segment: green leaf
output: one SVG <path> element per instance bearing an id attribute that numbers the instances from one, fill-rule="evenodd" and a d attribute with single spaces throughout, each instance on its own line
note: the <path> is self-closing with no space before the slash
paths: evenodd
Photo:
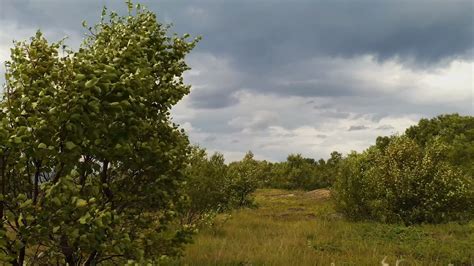
<path id="1" fill-rule="evenodd" d="M 83 74 L 76 74 L 75 79 L 79 81 L 85 79 L 86 76 Z"/>
<path id="2" fill-rule="evenodd" d="M 90 88 L 96 85 L 99 80 L 98 78 L 94 78 L 90 80 L 88 80 L 85 84 L 85 88 Z"/>
<path id="3" fill-rule="evenodd" d="M 78 220 L 80 224 L 86 224 L 88 219 L 92 216 L 87 212 L 87 213 Z"/>
<path id="4" fill-rule="evenodd" d="M 76 202 L 76 207 L 80 207 L 79 208 L 87 206 L 87 204 L 88 204 L 86 200 L 82 199 L 78 199 Z"/>
<path id="5" fill-rule="evenodd" d="M 20 205 L 20 208 L 24 208 L 30 206 L 32 206 L 30 205 L 34 202 L 30 199 L 27 200 Z"/>
<path id="6" fill-rule="evenodd" d="M 66 148 L 69 150 L 70 150 L 74 149 L 77 145 L 70 141 L 69 141 L 65 143 Z"/>
<path id="7" fill-rule="evenodd" d="M 47 147 L 48 146 L 44 143 L 40 143 L 38 146 L 39 149 L 46 149 Z"/>

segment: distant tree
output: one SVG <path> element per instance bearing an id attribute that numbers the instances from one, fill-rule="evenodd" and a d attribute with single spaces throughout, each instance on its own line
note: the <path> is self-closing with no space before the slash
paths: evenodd
<path id="1" fill-rule="evenodd" d="M 49 44 L 40 32 L 28 42 L 17 42 L 13 48 L 10 61 L 6 62 L 6 84 L 0 114 L 0 260 L 7 264 L 19 265 L 30 264 L 93 265 L 101 263 L 123 264 L 129 260 L 140 263 L 178 254 L 182 243 L 188 240 L 187 228 L 170 227 L 182 196 L 179 191 L 185 178 L 183 172 L 189 150 L 187 137 L 170 120 L 170 108 L 189 92 L 189 87 L 183 84 L 182 73 L 188 69 L 183 57 L 195 46 L 196 41 L 187 41 L 186 37 L 167 37 L 167 27 L 156 21 L 156 15 L 140 7 L 134 10 L 129 2 L 129 15 L 122 17 L 104 10 L 100 23 L 89 29 L 91 33 L 77 52 L 65 49 L 62 43 Z"/>
<path id="2" fill-rule="evenodd" d="M 330 154 L 330 158 L 327 161 L 325 165 L 318 165 L 321 170 L 319 171 L 324 171 L 324 175 L 320 178 L 320 186 L 323 187 L 329 187 L 333 185 L 338 174 L 340 169 L 340 166 L 343 160 L 343 158 L 342 154 L 336 151 L 334 151 Z"/>
<path id="3" fill-rule="evenodd" d="M 233 162 L 229 164 L 229 173 L 231 180 L 231 193 L 236 205 L 241 207 L 250 206 L 254 204 L 251 194 L 256 190 L 264 179 L 267 173 L 258 161 L 254 159 L 253 152 L 249 151 L 242 160 L 237 162 Z"/>

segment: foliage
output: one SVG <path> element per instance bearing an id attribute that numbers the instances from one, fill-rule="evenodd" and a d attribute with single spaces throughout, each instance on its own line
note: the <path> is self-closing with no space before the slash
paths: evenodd
<path id="1" fill-rule="evenodd" d="M 215 152 L 212 156 L 208 156 L 205 149 L 194 146 L 190 156 L 189 164 L 185 172 L 187 178 L 184 188 L 184 192 L 188 197 L 188 202 L 184 206 L 180 214 L 182 223 L 195 226 L 212 225 L 217 214 L 239 208 L 253 206 L 253 201 L 251 195 L 255 190 L 259 186 L 265 181 L 265 176 L 268 172 L 267 168 L 268 164 L 264 161 L 258 161 L 253 158 L 253 154 L 250 152 L 240 161 L 226 165 L 223 155 Z"/>
<path id="2" fill-rule="evenodd" d="M 373 165 L 370 161 L 374 159 L 373 149 L 370 149 L 361 154 L 353 152 L 346 157 L 341 165 L 341 169 L 334 185 L 333 190 L 333 196 L 335 200 L 337 210 L 343 212 L 348 217 L 353 219 L 360 218 L 372 218 L 369 203 L 370 199 L 374 198 L 373 191 L 368 181 L 367 172 Z"/>
<path id="3" fill-rule="evenodd" d="M 204 149 L 197 147 L 193 147 L 190 157 L 190 162 L 185 173 L 187 177 L 183 192 L 188 196 L 189 202 L 183 210 L 182 217 L 183 223 L 194 224 L 201 222 L 205 222 L 208 218 L 213 218 L 214 214 L 231 209 L 232 207 L 232 200 L 230 194 L 230 181 L 228 175 L 228 167 L 225 163 L 224 158 L 222 154 L 216 153 L 209 157 Z"/>
<path id="4" fill-rule="evenodd" d="M 408 226 L 368 221 L 358 222 L 348 221 L 335 212 L 332 200 L 313 198 L 311 194 L 299 190 L 295 191 L 271 189 L 258 189 L 255 195 L 259 209 L 242 209 L 233 213 L 233 219 L 225 223 L 220 232 L 216 235 L 213 228 L 202 230 L 195 238 L 195 242 L 187 247 L 184 255 L 176 265 L 319 265 L 381 265 L 381 261 L 387 256 L 386 262 L 394 266 L 397 259 L 405 259 L 400 265 L 471 265 L 474 260 L 472 249 L 474 238 L 474 220 L 467 224 L 452 223 L 432 225 L 428 224 Z"/>
<path id="5" fill-rule="evenodd" d="M 461 116 L 457 114 L 447 114 L 445 115 L 441 115 L 431 119 L 421 119 L 417 125 L 411 127 L 406 130 L 406 135 L 412 139 L 422 147 L 426 147 L 435 139 L 442 142 L 447 145 L 448 149 L 446 149 L 446 159 L 456 166 L 458 166 L 473 178 L 474 178 L 474 116 Z"/>
<path id="6" fill-rule="evenodd" d="M 362 154 L 351 154 L 345 161 L 335 187 L 335 196 L 338 208 L 348 216 L 354 218 L 369 218 L 387 222 L 402 222 L 409 224 L 426 222 L 437 223 L 453 220 L 466 220 L 472 218 L 474 213 L 474 184 L 468 176 L 450 163 L 446 155 L 447 146 L 441 141 L 437 139 L 432 141 L 424 148 L 408 137 L 402 136 L 391 139 L 385 149 L 381 150 L 375 145 Z"/>
<path id="7" fill-rule="evenodd" d="M 310 190 L 320 188 L 330 187 L 334 182 L 336 175 L 339 170 L 339 166 L 342 160 L 342 154 L 335 151 L 331 153 L 331 157 L 326 161 L 323 159 L 316 161 L 311 158 L 305 158 L 300 154 L 290 154 L 287 158 L 286 162 L 276 163 L 272 164 L 269 185 L 270 187 L 290 189 L 299 189 Z"/>
<path id="8" fill-rule="evenodd" d="M 241 207 L 248 206 L 253 206 L 253 202 L 251 195 L 259 186 L 265 179 L 268 172 L 268 168 L 266 166 L 266 162 L 260 162 L 254 159 L 254 156 L 252 152 L 248 152 L 240 162 L 234 162 L 229 164 L 229 174 L 231 179 L 230 190 L 230 195 L 234 201 L 234 205 Z"/>
<path id="9" fill-rule="evenodd" d="M 187 37 L 167 36 L 167 27 L 156 21 L 156 15 L 141 7 L 133 8 L 129 2 L 129 15 L 124 17 L 104 11 L 100 24 L 89 28 L 91 33 L 77 52 L 67 50 L 61 42 L 49 44 L 39 31 L 29 42 L 17 42 L 12 50 L 11 60 L 6 63 L 6 86 L 0 114 L 0 211 L 1 223 L 0 260 L 14 265 L 33 264 L 50 264 L 89 265 L 111 261 L 118 263 L 147 261 L 178 254 L 182 243 L 188 241 L 189 229 L 170 226 L 182 197 L 179 191 L 184 178 L 182 170 L 187 160 L 188 139 L 170 120 L 170 108 L 189 92 L 189 87 L 183 84 L 182 73 L 188 69 L 183 57 L 195 46 L 196 41 L 188 41 Z"/>

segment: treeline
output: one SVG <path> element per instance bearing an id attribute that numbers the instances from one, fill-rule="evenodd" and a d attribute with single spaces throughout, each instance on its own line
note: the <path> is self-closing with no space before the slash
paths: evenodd
<path id="1" fill-rule="evenodd" d="M 257 188 L 265 188 L 300 189 L 307 190 L 332 187 L 343 159 L 341 153 L 333 152 L 328 160 L 321 159 L 317 161 L 310 158 L 305 158 L 298 154 L 290 154 L 285 162 L 274 163 L 256 160 L 252 152 L 248 152 L 241 160 L 226 164 L 223 154 L 217 152 L 209 156 L 204 148 L 194 146 L 191 151 L 189 163 L 185 171 L 187 177 L 183 193 L 189 197 L 181 217 L 183 223 L 192 224 L 198 226 L 207 222 L 219 213 L 244 207 L 251 207 L 256 206 L 251 195 Z"/>
<path id="2" fill-rule="evenodd" d="M 422 119 L 419 124 L 411 127 L 403 135 L 378 137 L 375 144 L 361 153 L 353 152 L 344 157 L 339 152 L 332 152 L 329 159 L 316 160 L 296 154 L 289 155 L 286 161 L 275 163 L 255 160 L 251 151 L 240 161 L 225 164 L 222 154 L 217 153 L 207 158 L 203 149 L 196 149 L 188 171 L 190 180 L 188 191 L 195 205 L 205 201 L 208 210 L 214 203 L 214 210 L 225 210 L 231 208 L 251 205 L 251 193 L 260 187 L 310 190 L 320 188 L 328 188 L 332 189 L 338 210 L 353 219 L 370 219 L 385 222 L 402 222 L 407 224 L 424 222 L 435 223 L 457 220 L 467 220 L 473 218 L 474 194 L 473 182 L 474 170 L 474 117 L 453 114 L 439 116 L 432 119 Z"/>

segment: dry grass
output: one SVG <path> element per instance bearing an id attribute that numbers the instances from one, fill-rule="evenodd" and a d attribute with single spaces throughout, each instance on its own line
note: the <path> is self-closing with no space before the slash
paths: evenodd
<path id="1" fill-rule="evenodd" d="M 308 192 L 276 190 L 259 190 L 255 197 L 259 206 L 257 209 L 246 209 L 234 212 L 231 219 L 225 219 L 224 216 L 219 217 L 214 228 L 202 230 L 195 238 L 195 243 L 187 246 L 184 257 L 176 264 L 187 265 L 332 265 L 380 265 L 383 258 L 387 256 L 386 262 L 393 266 L 398 258 L 405 259 L 399 265 L 447 265 L 451 262 L 455 265 L 470 265 L 474 263 L 474 223 L 462 225 L 454 223 L 439 225 L 425 225 L 409 227 L 368 222 L 348 222 L 334 211 L 332 203 L 329 198 L 329 192 L 323 190 Z"/>

